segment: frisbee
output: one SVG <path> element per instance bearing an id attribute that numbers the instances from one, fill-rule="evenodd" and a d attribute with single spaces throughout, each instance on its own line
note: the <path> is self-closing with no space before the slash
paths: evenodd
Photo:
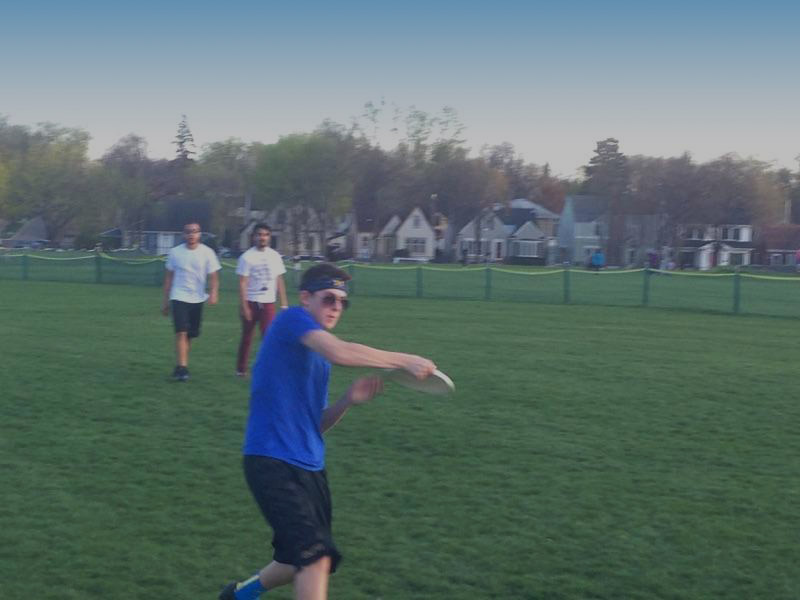
<path id="1" fill-rule="evenodd" d="M 385 381 L 391 381 L 407 388 L 429 394 L 438 395 L 445 395 L 455 392 L 455 387 L 453 381 L 444 373 L 438 370 L 434 370 L 429 376 L 424 379 L 418 379 L 409 372 L 403 369 L 392 369 L 383 372 L 382 376 Z"/>

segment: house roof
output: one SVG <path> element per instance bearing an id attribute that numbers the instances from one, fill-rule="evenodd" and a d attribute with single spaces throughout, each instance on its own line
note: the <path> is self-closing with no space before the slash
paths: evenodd
<path id="1" fill-rule="evenodd" d="M 682 240 L 680 243 L 681 247 L 686 248 L 700 248 L 717 243 L 717 240 Z M 731 248 L 748 249 L 753 249 L 753 243 L 751 242 L 728 240 L 719 240 L 720 244 Z"/>
<path id="2" fill-rule="evenodd" d="M 568 196 L 572 201 L 574 220 L 576 222 L 591 222 L 596 220 L 602 216 L 607 212 L 609 203 L 607 198 L 597 196 L 583 195 Z"/>
<path id="3" fill-rule="evenodd" d="M 525 199 L 513 199 L 510 204 L 512 211 L 517 210 L 522 210 L 533 211 L 536 217 L 542 219 L 548 219 L 555 220 L 559 219 L 559 215 L 536 203 Z"/>
<path id="4" fill-rule="evenodd" d="M 768 250 L 773 249 L 795 250 L 800 249 L 800 225 L 794 224 L 787 224 L 783 225 L 770 226 L 762 228 L 760 237 L 763 241 L 765 246 Z"/>
<path id="5" fill-rule="evenodd" d="M 510 208 L 500 205 L 496 205 L 494 209 L 494 214 L 506 227 L 508 234 L 512 234 L 528 222 L 535 222 L 539 219 L 546 220 L 558 220 L 559 216 L 543 207 L 537 204 L 524 199 L 516 199 L 511 202 Z"/>
<path id="6" fill-rule="evenodd" d="M 26 222 L 14 235 L 10 237 L 7 241 L 47 241 L 47 234 L 45 222 L 41 217 L 35 217 Z"/>
<path id="7" fill-rule="evenodd" d="M 510 237 L 521 240 L 538 240 L 546 237 L 544 233 L 532 222 L 528 221 L 517 229 Z"/>

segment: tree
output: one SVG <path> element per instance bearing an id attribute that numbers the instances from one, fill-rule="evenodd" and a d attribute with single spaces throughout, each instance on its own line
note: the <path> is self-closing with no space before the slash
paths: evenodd
<path id="1" fill-rule="evenodd" d="M 314 209 L 320 218 L 320 233 L 323 238 L 330 218 L 345 213 L 351 206 L 352 181 L 348 167 L 350 149 L 347 145 L 347 139 L 331 129 L 323 129 L 310 134 L 296 134 L 284 137 L 275 144 L 264 146 L 257 153 L 254 177 L 255 197 L 260 208 L 271 209 L 280 206 L 289 207 L 290 225 L 296 236 L 302 232 L 308 234 L 308 218 L 305 209 Z M 299 240 L 294 239 L 295 248 Z"/>
<path id="2" fill-rule="evenodd" d="M 231 245 L 232 239 L 225 239 L 225 227 L 226 217 L 238 207 L 244 207 L 243 224 L 248 225 L 254 186 L 253 180 L 256 158 L 262 144 L 247 144 L 239 139 L 231 138 L 205 146 L 197 162 L 191 169 L 191 191 L 194 196 L 206 198 L 211 205 L 211 222 L 206 226 L 209 230 L 217 232 L 226 244 Z"/>
<path id="3" fill-rule="evenodd" d="M 89 162 L 87 156 L 89 135 L 82 130 L 62 128 L 52 124 L 43 124 L 27 136 L 26 142 L 18 147 L 24 152 L 16 158 L 8 180 L 6 207 L 11 218 L 40 216 L 45 222 L 48 239 L 58 241 L 66 228 L 83 210 L 88 188 L 87 170 Z"/>
<path id="4" fill-rule="evenodd" d="M 100 161 L 104 168 L 103 172 L 97 176 L 97 185 L 101 186 L 110 197 L 114 198 L 117 206 L 117 224 L 126 231 L 140 230 L 147 212 L 154 201 L 151 186 L 152 163 L 147 156 L 147 145 L 145 139 L 135 134 L 129 134 L 121 139 L 104 154 Z"/>
<path id="5" fill-rule="evenodd" d="M 172 143 L 176 145 L 176 155 L 175 162 L 181 166 L 185 166 L 192 161 L 191 156 L 195 154 L 194 147 L 194 139 L 188 124 L 186 115 L 182 115 L 182 119 L 178 126 L 177 133 L 175 139 Z"/>
<path id="6" fill-rule="evenodd" d="M 584 167 L 586 178 L 584 185 L 584 193 L 605 197 L 609 202 L 609 226 L 608 259 L 609 264 L 623 264 L 622 249 L 625 228 L 624 223 L 629 177 L 627 159 L 619 150 L 619 141 L 613 138 L 609 138 L 597 142 L 595 154 L 590 160 L 589 165 Z"/>

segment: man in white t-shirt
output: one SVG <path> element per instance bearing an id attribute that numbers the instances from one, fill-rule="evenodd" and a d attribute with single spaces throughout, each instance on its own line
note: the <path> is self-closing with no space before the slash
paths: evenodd
<path id="1" fill-rule="evenodd" d="M 276 290 L 280 298 L 281 308 L 286 309 L 288 305 L 283 275 L 286 271 L 281 256 L 270 247 L 271 235 L 271 228 L 262 222 L 253 227 L 253 246 L 239 257 L 236 272 L 239 277 L 240 314 L 242 325 L 242 332 L 237 356 L 236 375 L 243 377 L 247 375 L 248 360 L 252 337 L 255 326 L 259 325 L 262 337 L 275 315 Z"/>
<path id="2" fill-rule="evenodd" d="M 221 266 L 213 250 L 200 242 L 201 230 L 199 223 L 192 221 L 184 226 L 183 234 L 185 242 L 171 249 L 167 257 L 163 291 L 162 313 L 166 316 L 172 311 L 175 335 L 176 366 L 172 376 L 177 380 L 184 382 L 189 379 L 188 360 L 191 340 L 199 336 L 203 305 L 207 299 L 211 305 L 218 303 L 219 273 Z M 206 281 L 210 281 L 210 294 L 206 293 Z"/>

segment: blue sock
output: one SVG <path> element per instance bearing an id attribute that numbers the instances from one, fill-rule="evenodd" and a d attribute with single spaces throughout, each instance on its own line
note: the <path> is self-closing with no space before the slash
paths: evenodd
<path id="1" fill-rule="evenodd" d="M 259 575 L 257 574 L 252 577 L 238 584 L 234 593 L 237 600 L 257 600 L 260 594 L 267 590 L 260 583 Z"/>

